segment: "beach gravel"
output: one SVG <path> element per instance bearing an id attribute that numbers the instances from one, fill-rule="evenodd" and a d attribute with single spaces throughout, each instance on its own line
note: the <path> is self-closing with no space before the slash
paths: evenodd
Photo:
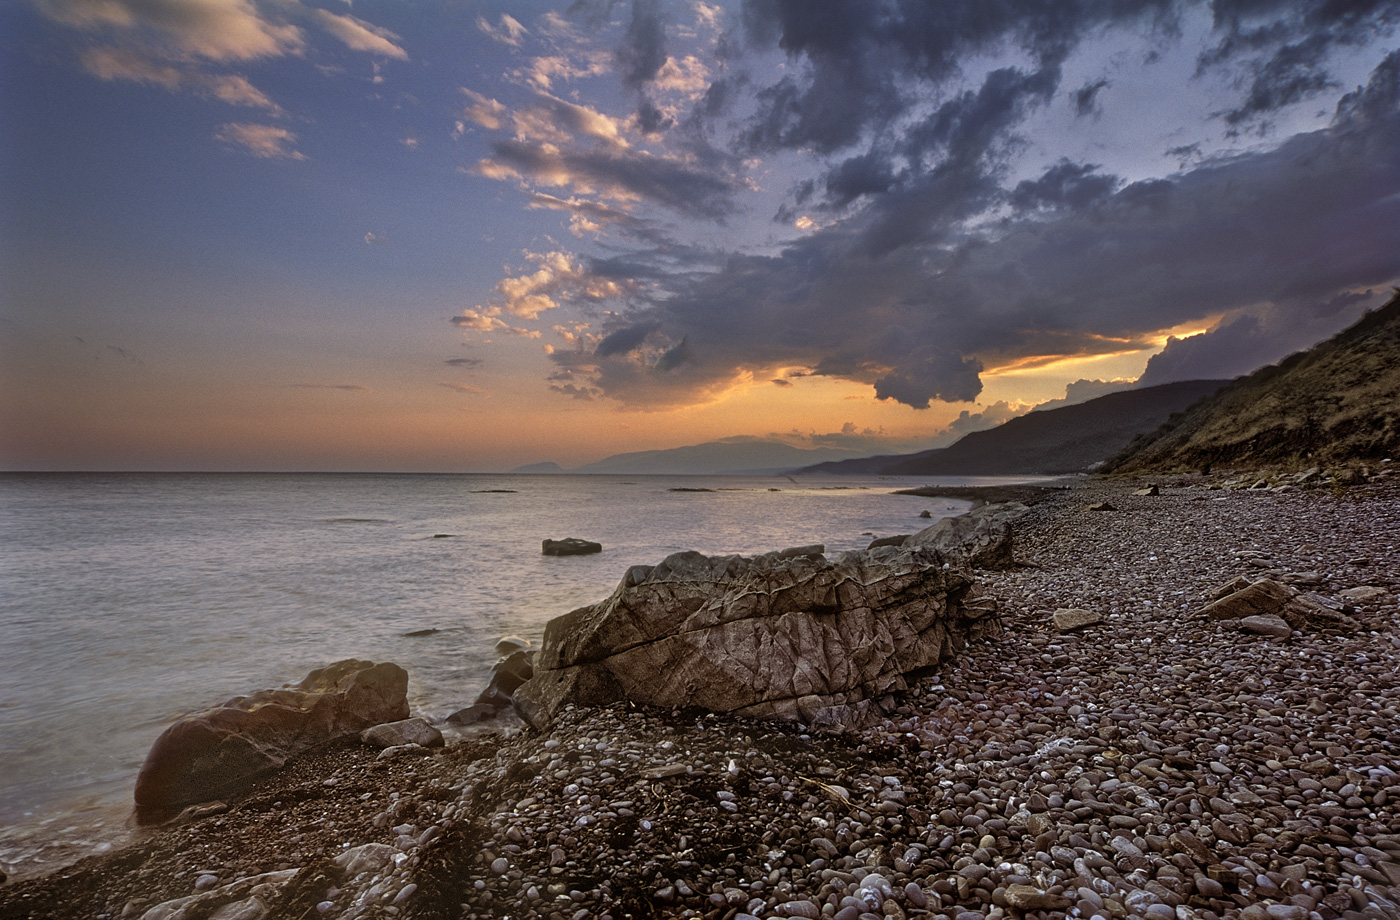
<path id="1" fill-rule="evenodd" d="M 978 575 L 1001 605 L 1005 634 L 977 642 L 897 701 L 886 719 L 858 733 L 826 736 L 791 723 L 747 722 L 692 710 L 570 709 L 544 734 L 518 730 L 451 741 L 446 749 L 380 760 L 377 750 L 352 743 L 306 756 L 241 800 L 49 876 L 0 886 L 0 916 L 72 918 L 337 917 L 589 918 L 626 917 L 997 920 L 1026 917 L 1293 920 L 1400 918 L 1400 483 L 1391 476 L 1337 489 L 1219 489 L 1220 480 L 1196 476 L 1085 481 L 1041 498 L 1016 523 L 1016 566 Z M 1292 584 L 1351 615 L 1305 629 L 1260 631 L 1201 613 L 1217 588 L 1241 576 Z M 1092 610 L 1100 620 L 1063 633 L 1054 613 Z"/>

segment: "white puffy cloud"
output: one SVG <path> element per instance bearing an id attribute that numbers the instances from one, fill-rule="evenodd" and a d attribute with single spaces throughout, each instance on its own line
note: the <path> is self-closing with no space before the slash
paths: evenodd
<path id="1" fill-rule="evenodd" d="M 598 276 L 589 271 L 570 254 L 558 251 L 543 253 L 527 253 L 527 258 L 537 266 L 536 271 L 502 278 L 496 285 L 500 307 L 510 314 L 523 319 L 535 319 L 543 312 L 557 308 L 562 301 L 600 301 L 623 296 L 626 292 L 624 285 L 615 280 Z"/>
<path id="2" fill-rule="evenodd" d="M 487 97 L 470 89 L 462 88 L 462 93 L 469 99 L 469 104 L 462 112 L 462 116 L 468 120 L 489 130 L 499 130 L 502 126 L 503 120 L 507 113 L 506 107 L 498 101 Z"/>
<path id="3" fill-rule="evenodd" d="M 518 327 L 513 327 L 500 318 L 501 308 L 493 306 L 489 307 L 464 310 L 450 321 L 460 328 L 474 332 L 487 333 L 499 332 L 527 338 L 541 338 L 541 332 Z"/>
<path id="4" fill-rule="evenodd" d="M 103 30 L 151 37 L 165 43 L 176 53 L 198 56 L 213 61 L 239 61 L 297 53 L 305 46 L 301 29 L 291 23 L 266 15 L 265 11 L 250 0 L 35 0 L 39 10 L 56 21 L 85 30 Z"/>

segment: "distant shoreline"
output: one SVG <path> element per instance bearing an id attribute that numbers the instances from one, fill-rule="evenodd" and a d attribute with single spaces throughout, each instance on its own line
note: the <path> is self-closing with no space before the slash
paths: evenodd
<path id="1" fill-rule="evenodd" d="M 1052 495 L 1069 491 L 1072 487 L 1068 485 L 1042 485 L 1030 483 L 1017 485 L 977 486 L 923 486 L 911 489 L 896 490 L 893 494 L 929 497 L 938 497 L 972 501 L 975 507 L 984 504 L 1007 502 L 1019 502 L 1029 505 L 1037 503 Z"/>

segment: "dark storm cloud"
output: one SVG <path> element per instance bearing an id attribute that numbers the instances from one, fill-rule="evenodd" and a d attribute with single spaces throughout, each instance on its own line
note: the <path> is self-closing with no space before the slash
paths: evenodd
<path id="1" fill-rule="evenodd" d="M 638 349 L 651 334 L 658 330 L 659 326 L 653 323 L 621 328 L 607 335 L 599 342 L 594 351 L 595 356 L 600 358 L 630 353 Z"/>
<path id="2" fill-rule="evenodd" d="M 989 4 L 981 0 L 930 3 L 923 0 L 745 0 L 742 21 L 752 45 L 774 46 L 808 65 L 806 74 L 787 77 L 759 93 L 759 109 L 745 138 L 754 149 L 809 148 L 828 154 L 858 142 L 870 132 L 880 133 L 927 97 L 920 85 L 939 85 L 958 74 L 967 56 L 1017 49 L 1032 58 L 1034 71 L 1057 83 L 1059 66 L 1084 36 L 1103 26 L 1152 22 L 1169 25 L 1174 15 L 1172 0 L 1124 0 L 1110 4 L 1089 0 L 1036 4 Z"/>
<path id="3" fill-rule="evenodd" d="M 474 368 L 479 367 L 484 363 L 482 358 L 464 358 L 460 357 L 447 359 L 445 363 L 450 366 L 466 368 Z"/>
<path id="4" fill-rule="evenodd" d="M 654 78 L 666 61 L 665 33 L 658 0 L 633 0 L 630 20 L 622 43 L 616 51 L 616 55 L 623 84 L 631 89 L 639 89 Z"/>
<path id="5" fill-rule="evenodd" d="M 718 219 L 734 211 L 733 197 L 741 188 L 735 176 L 677 159 L 644 155 L 627 148 L 560 146 L 509 139 L 497 141 L 492 148 L 492 163 L 509 168 L 526 179 L 544 184 L 580 183 L 596 187 L 620 190 L 680 213 L 701 218 Z"/>
<path id="6" fill-rule="evenodd" d="M 1098 105 L 1097 98 L 1100 91 L 1109 86 L 1109 80 L 1101 79 L 1089 83 L 1074 92 L 1073 96 L 1076 113 L 1081 117 L 1093 115 L 1098 111 Z"/>
<path id="7" fill-rule="evenodd" d="M 1263 365 L 1276 362 L 1291 353 L 1305 349 L 1358 318 L 1364 309 L 1378 307 L 1384 298 L 1379 292 L 1369 289 L 1363 292 L 1344 292 L 1323 303 L 1295 303 L 1264 316 L 1245 314 L 1222 323 L 1216 329 L 1198 335 L 1170 339 L 1163 351 L 1151 358 L 1139 382 L 1143 386 L 1193 379 L 1230 379 L 1248 373 Z"/>
<path id="8" fill-rule="evenodd" d="M 660 272 L 650 301 L 627 315 L 628 325 L 656 324 L 653 342 L 684 343 L 686 361 L 678 365 L 652 354 L 555 357 L 578 368 L 590 362 L 590 383 L 610 397 L 638 405 L 678 404 L 717 391 L 747 371 L 799 368 L 870 384 L 880 397 L 915 406 L 970 399 L 980 391 L 980 371 L 1041 356 L 1092 355 L 1146 348 L 1159 330 L 1265 303 L 1285 327 L 1289 317 L 1312 317 L 1305 334 L 1319 339 L 1345 323 L 1341 308 L 1329 321 L 1320 307 L 1345 291 L 1379 288 L 1400 276 L 1400 59 L 1397 52 L 1378 67 L 1366 87 L 1344 98 L 1332 127 L 1292 138 L 1272 149 L 1208 161 L 1173 176 L 1123 185 L 1083 164 L 1062 163 L 1009 193 L 998 188 L 981 157 L 971 164 L 952 159 L 887 193 L 873 192 L 861 210 L 770 255 L 731 255 L 716 268 L 667 279 Z M 976 98 L 997 94 L 987 85 L 972 98 L 958 98 L 931 114 L 921 146 L 950 147 L 955 138 L 987 137 L 982 116 Z M 1243 319 L 1224 327 L 1242 364 L 1274 359 Z M 1033 208 L 974 235 L 958 223 L 1007 198 Z M 995 87 L 1021 86 L 1003 97 L 1039 99 L 1030 74 L 1011 74 Z M 1158 364 L 1148 380 L 1169 376 L 1166 365 L 1205 343 L 1189 340 Z M 1192 374 L 1221 375 L 1202 361 Z"/>
<path id="9" fill-rule="evenodd" d="M 1018 210 L 1065 207 L 1082 210 L 1107 198 L 1121 183 L 1120 178 L 1096 172 L 1098 167 L 1092 164 L 1076 164 L 1062 160 L 1043 174 L 1039 179 L 1021 181 L 1009 195 L 1009 203 Z"/>
<path id="10" fill-rule="evenodd" d="M 639 104 L 637 112 L 637 127 L 646 134 L 656 134 L 672 126 L 675 122 L 670 117 L 665 115 L 651 100 L 643 98 Z"/>
<path id="11" fill-rule="evenodd" d="M 1255 66 L 1249 93 L 1242 104 L 1224 114 L 1225 120 L 1234 126 L 1337 86 L 1325 68 L 1324 57 L 1331 43 L 1323 36 L 1314 36 L 1308 40 L 1280 48 L 1270 57 Z"/>
<path id="12" fill-rule="evenodd" d="M 654 162 L 621 148 L 543 153 L 520 143 L 499 143 L 496 159 L 526 173 L 569 172 L 598 187 L 614 186 L 687 216 L 722 217 L 733 207 L 744 171 L 737 156 L 709 144 L 739 117 L 738 150 L 763 157 L 795 150 L 816 165 L 777 211 L 782 222 L 824 211 L 806 235 L 766 254 L 689 249 L 656 235 L 648 248 L 590 262 L 590 272 L 637 281 L 597 338 L 552 354 L 557 389 L 641 407 L 676 406 L 708 399 L 745 380 L 827 375 L 870 385 L 878 397 L 917 407 L 974 399 L 985 371 L 1065 357 L 1113 354 L 1151 348 L 1163 329 L 1229 316 L 1211 335 L 1173 342 L 1145 380 L 1228 374 L 1224 356 L 1242 365 L 1275 359 L 1286 332 L 1320 339 L 1342 325 L 1349 308 L 1325 309 L 1340 294 L 1388 285 L 1400 275 L 1400 52 L 1387 57 L 1364 88 L 1343 98 L 1331 127 L 1227 158 L 1205 159 L 1200 147 L 1182 146 L 1180 173 L 1127 184 L 1089 164 L 1063 160 L 1014 186 L 1006 179 L 1029 114 L 1059 104 L 1080 115 L 1093 114 L 1110 84 L 1100 79 L 1065 92 L 1062 67 L 1081 42 L 1118 28 L 1175 40 L 1184 11 L 1207 8 L 1187 0 L 1066 0 L 1041 4 L 989 4 L 982 0 L 745 0 L 740 19 L 747 47 L 783 51 L 789 64 L 770 84 L 755 83 L 731 34 L 729 67 L 665 137 L 693 144 L 686 156 Z M 1238 79 L 1238 104 L 1220 116 L 1237 129 L 1336 82 L 1327 69 L 1341 45 L 1371 43 L 1394 23 L 1399 4 L 1331 0 L 1214 2 L 1215 46 L 1197 65 Z M 989 70 L 964 69 L 975 58 Z"/>
<path id="13" fill-rule="evenodd" d="M 1391 33 L 1400 22 L 1400 6 L 1391 0 L 1215 0 L 1210 5 L 1219 41 L 1199 58 L 1201 70 L 1219 66 L 1239 66 L 1247 76 L 1249 88 L 1242 104 L 1222 114 L 1232 126 L 1263 117 L 1278 109 L 1312 97 L 1338 84 L 1328 69 L 1328 57 L 1337 47 L 1358 46 Z"/>

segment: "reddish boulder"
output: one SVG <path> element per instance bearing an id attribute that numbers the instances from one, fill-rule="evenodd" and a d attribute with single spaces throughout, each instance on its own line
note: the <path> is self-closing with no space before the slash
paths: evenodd
<path id="1" fill-rule="evenodd" d="M 135 793 L 138 822 L 151 823 L 167 819 L 186 806 L 237 793 L 259 775 L 281 766 L 289 757 L 379 724 L 408 718 L 407 672 L 396 664 L 346 660 L 312 672 L 295 687 L 267 690 L 229 700 L 220 706 L 190 714 L 168 728 L 155 742 L 138 776 Z"/>

